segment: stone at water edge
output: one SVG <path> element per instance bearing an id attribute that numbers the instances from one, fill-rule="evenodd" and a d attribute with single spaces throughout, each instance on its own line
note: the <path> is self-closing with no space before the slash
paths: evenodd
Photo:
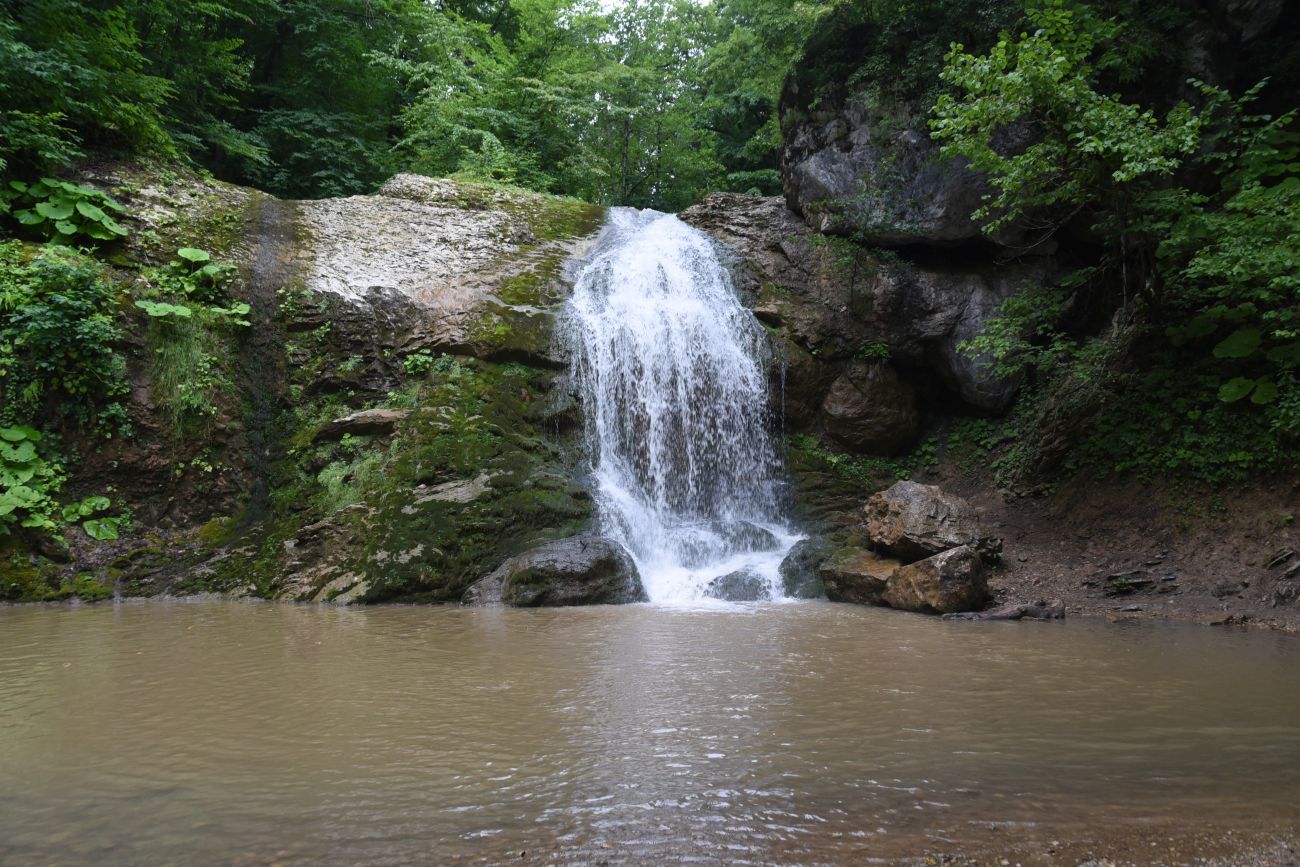
<path id="1" fill-rule="evenodd" d="M 884 605 L 884 594 L 890 577 L 902 566 L 901 562 L 875 553 L 866 549 L 847 547 L 838 550 L 818 567 L 819 574 L 825 586 L 827 597 L 832 601 L 871 605 Z"/>
<path id="2" fill-rule="evenodd" d="M 635 565 L 621 545 L 607 538 L 591 535 L 582 535 L 545 543 L 508 560 L 492 573 L 471 585 L 461 599 L 464 605 L 504 605 L 522 607 L 616 604 L 643 601 L 647 598 Z"/>
<path id="3" fill-rule="evenodd" d="M 741 569 L 711 580 L 705 590 L 705 595 L 710 598 L 739 602 L 763 601 L 771 599 L 766 580 L 761 576 L 745 569 Z"/>
<path id="4" fill-rule="evenodd" d="M 864 508 L 867 535 L 870 540 L 894 556 L 909 562 L 962 546 L 972 545 L 986 561 L 996 560 L 1002 549 L 1002 541 L 985 533 L 973 508 L 964 499 L 946 493 L 937 487 L 909 481 L 900 481 L 888 489 L 872 496 Z"/>
<path id="5" fill-rule="evenodd" d="M 789 597 L 801 599 L 825 598 L 827 594 L 826 588 L 817 567 L 832 554 L 834 549 L 826 540 L 814 537 L 796 542 L 779 565 L 779 572 L 782 578 L 784 594 Z"/>
<path id="6" fill-rule="evenodd" d="M 899 568 L 888 579 L 883 595 L 883 602 L 893 608 L 917 612 L 944 614 L 978 610 L 988 599 L 986 569 L 978 553 L 972 546 L 964 545 Z"/>
<path id="7" fill-rule="evenodd" d="M 1034 620 L 1051 620 L 1064 619 L 1066 612 L 1064 603 L 1059 599 L 1047 601 L 1042 599 L 1027 603 L 1008 603 L 986 611 L 951 613 L 943 615 L 943 620 L 962 621 L 1017 620 L 1025 619 Z"/>

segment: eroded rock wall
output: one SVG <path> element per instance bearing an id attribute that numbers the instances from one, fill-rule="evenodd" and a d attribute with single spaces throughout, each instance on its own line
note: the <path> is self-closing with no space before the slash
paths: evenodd
<path id="1" fill-rule="evenodd" d="M 210 592 L 312 601 L 457 601 L 471 583 L 535 543 L 580 532 L 590 523 L 591 499 L 575 474 L 580 464 L 572 405 L 563 384 L 565 362 L 552 337 L 555 315 L 567 292 L 563 264 L 593 238 L 602 220 L 602 209 L 576 201 L 486 186 L 400 174 L 373 195 L 309 202 L 280 202 L 257 192 L 184 175 L 166 180 L 119 168 L 86 179 L 114 191 L 137 217 L 132 246 L 121 254 L 125 274 L 149 262 L 165 263 L 178 246 L 200 246 L 240 268 L 231 296 L 252 306 L 251 327 L 212 338 L 213 369 L 225 385 L 210 422 L 188 431 L 167 425 L 145 339 L 150 324 L 127 304 L 121 313 L 130 335 L 132 438 L 87 453 L 72 484 L 90 491 L 110 485 L 134 519 L 117 542 L 92 544 L 70 529 L 72 562 L 56 563 L 33 553 L 16 554 L 37 581 L 56 582 L 82 574 L 127 596 Z"/>

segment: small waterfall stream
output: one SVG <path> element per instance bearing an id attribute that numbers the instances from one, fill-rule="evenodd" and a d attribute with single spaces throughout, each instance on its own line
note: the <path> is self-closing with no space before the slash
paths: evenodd
<path id="1" fill-rule="evenodd" d="M 779 494 L 782 467 L 769 435 L 769 394 L 765 368 L 767 346 L 762 327 L 740 303 L 725 268 L 707 236 L 670 215 L 617 207 L 591 254 L 583 261 L 566 314 L 564 331 L 573 354 L 573 371 L 583 402 L 598 512 L 603 531 L 623 544 L 633 556 L 652 602 L 689 602 L 704 598 L 775 599 L 784 596 L 778 566 L 799 537 L 784 521 Z"/>

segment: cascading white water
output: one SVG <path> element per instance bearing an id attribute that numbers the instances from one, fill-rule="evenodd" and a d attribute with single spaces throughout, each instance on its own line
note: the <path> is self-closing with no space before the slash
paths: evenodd
<path id="1" fill-rule="evenodd" d="M 582 397 L 599 515 L 604 531 L 630 549 L 651 602 L 687 602 L 709 597 L 740 599 L 783 597 L 779 563 L 799 537 L 784 523 L 779 497 L 781 467 L 768 433 L 769 413 L 765 334 L 751 313 L 742 306 L 709 238 L 669 214 L 615 207 L 593 251 L 582 264 L 566 313 L 564 332 L 572 349 L 574 376 Z"/>

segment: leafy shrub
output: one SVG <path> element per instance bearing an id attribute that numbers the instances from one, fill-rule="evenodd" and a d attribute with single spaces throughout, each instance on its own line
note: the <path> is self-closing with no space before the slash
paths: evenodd
<path id="1" fill-rule="evenodd" d="M 49 413 L 69 416 L 104 436 L 126 427 L 125 412 L 119 400 L 127 391 L 125 361 L 116 348 L 122 336 L 114 321 L 115 293 L 94 261 L 67 248 L 46 247 L 30 258 L 19 242 L 0 243 L 0 424 L 36 423 Z"/>
<path id="2" fill-rule="evenodd" d="M 109 243 L 123 238 L 129 233 L 115 218 L 125 212 L 121 205 L 99 191 L 66 181 L 45 178 L 31 184 L 21 181 L 11 181 L 7 189 L 0 193 L 0 211 L 8 213 L 20 224 L 52 243 L 67 245 L 80 238 Z"/>
<path id="3" fill-rule="evenodd" d="M 230 327 L 249 327 L 250 304 L 228 300 L 229 289 L 237 269 L 231 264 L 213 262 L 208 251 L 183 246 L 169 265 L 143 273 L 145 284 L 143 293 L 154 297 L 138 298 L 133 304 L 149 316 L 148 342 L 151 348 L 151 372 L 157 394 L 176 436 L 197 435 L 206 431 L 218 413 L 218 404 L 223 395 L 229 396 L 233 386 L 218 360 L 229 352 L 222 333 Z"/>
<path id="4" fill-rule="evenodd" d="M 428 350 L 419 350 L 406 356 L 403 360 L 403 366 L 408 375 L 417 376 L 427 374 L 434 366 L 434 355 Z"/>
<path id="5" fill-rule="evenodd" d="M 65 524 L 81 521 L 83 529 L 91 538 L 98 540 L 116 539 L 121 518 L 102 515 L 112 507 L 110 500 L 103 496 L 94 496 L 60 507 L 56 497 L 65 479 L 61 462 L 56 458 L 40 455 L 39 446 L 46 437 L 27 425 L 0 427 L 0 536 L 10 535 L 15 529 L 57 531 Z"/>

